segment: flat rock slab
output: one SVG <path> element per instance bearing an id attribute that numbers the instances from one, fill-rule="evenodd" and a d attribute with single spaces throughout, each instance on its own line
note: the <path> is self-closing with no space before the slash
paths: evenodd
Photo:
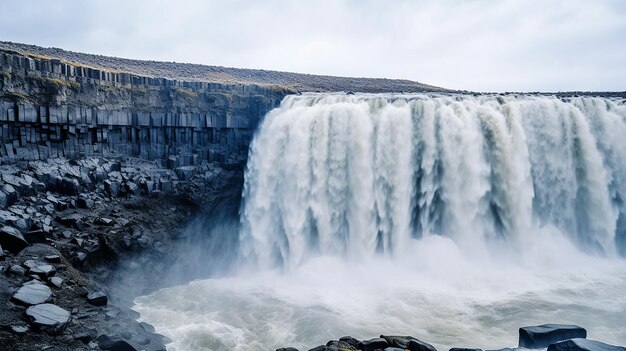
<path id="1" fill-rule="evenodd" d="M 547 351 L 626 351 L 625 347 L 611 345 L 601 342 L 593 340 L 589 340 L 582 338 L 574 338 L 574 339 L 562 341 L 548 346 Z"/>
<path id="2" fill-rule="evenodd" d="M 436 351 L 436 349 L 431 345 L 418 339 L 411 336 L 389 336 L 381 335 L 380 338 L 384 339 L 390 346 L 402 349 L 413 351 Z"/>
<path id="3" fill-rule="evenodd" d="M 38 283 L 23 285 L 12 297 L 14 301 L 23 305 L 36 305 L 48 302 L 52 300 L 52 292 L 48 286 Z"/>
<path id="4" fill-rule="evenodd" d="M 38 329 L 53 334 L 57 334 L 62 331 L 65 326 L 68 323 L 71 313 L 53 304 L 46 303 L 29 307 L 26 311 L 27 316 L 33 326 Z"/>
<path id="5" fill-rule="evenodd" d="M 47 264 L 43 264 L 43 265 L 36 266 L 29 269 L 29 273 L 37 275 L 43 278 L 46 278 L 52 276 L 56 273 L 56 269 L 51 265 Z"/>
<path id="6" fill-rule="evenodd" d="M 519 329 L 519 347 L 528 348 L 544 348 L 559 341 L 576 338 L 586 338 L 587 333 L 585 329 L 576 325 L 554 324 L 543 324 L 545 325 L 523 327 Z"/>

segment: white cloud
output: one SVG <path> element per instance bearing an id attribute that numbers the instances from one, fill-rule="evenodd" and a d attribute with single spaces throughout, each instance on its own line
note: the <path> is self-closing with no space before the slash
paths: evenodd
<path id="1" fill-rule="evenodd" d="M 0 3 L 0 39 L 57 47 L 79 51 L 126 57 L 336 75 L 405 78 L 450 88 L 489 91 L 522 90 L 626 90 L 626 2 L 618 0 L 447 0 L 432 1 L 414 0 L 231 0 L 149 1 L 111 0 L 77 1 L 63 0 L 51 1 L 21 0 Z"/>

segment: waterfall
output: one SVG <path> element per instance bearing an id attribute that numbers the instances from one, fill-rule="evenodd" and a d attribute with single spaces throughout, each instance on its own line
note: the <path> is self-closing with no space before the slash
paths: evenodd
<path id="1" fill-rule="evenodd" d="M 245 257 L 262 267 L 296 267 L 312 256 L 325 255 L 353 258 L 411 255 L 410 242 L 431 236 L 444 236 L 452 239 L 461 251 L 479 256 L 494 254 L 503 249 L 522 254 L 529 248 L 527 243 L 541 241 L 543 235 L 562 235 L 586 253 L 611 257 L 625 253 L 626 242 L 626 105 L 623 100 L 594 97 L 561 98 L 529 95 L 486 96 L 306 94 L 286 97 L 280 106 L 267 115 L 252 143 L 246 171 L 241 218 L 240 246 Z"/>

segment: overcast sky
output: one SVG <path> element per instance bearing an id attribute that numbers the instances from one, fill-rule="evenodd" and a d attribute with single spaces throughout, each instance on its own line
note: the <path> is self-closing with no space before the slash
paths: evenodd
<path id="1" fill-rule="evenodd" d="M 318 74 L 396 78 L 405 78 L 448 88 L 487 91 L 626 90 L 626 0 L 282 0 L 191 0 L 187 1 L 127 0 L 0 0 L 0 39 L 91 53 L 133 58 L 197 63 L 248 68 L 257 68 Z"/>

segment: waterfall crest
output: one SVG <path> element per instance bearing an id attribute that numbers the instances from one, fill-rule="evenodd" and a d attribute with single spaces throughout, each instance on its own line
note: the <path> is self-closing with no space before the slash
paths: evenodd
<path id="1" fill-rule="evenodd" d="M 598 255 L 615 256 L 626 250 L 626 106 L 623 100 L 589 97 L 565 99 L 541 96 L 462 96 L 308 94 L 286 97 L 281 105 L 266 116 L 252 144 L 246 171 L 241 220 L 240 246 L 244 255 L 263 267 L 295 267 L 316 254 L 355 257 L 410 254 L 410 241 L 434 235 L 450 237 L 461 250 L 482 255 L 504 247 L 523 253 L 529 241 L 541 240 L 541 235 L 563 235 L 582 250 Z"/>

